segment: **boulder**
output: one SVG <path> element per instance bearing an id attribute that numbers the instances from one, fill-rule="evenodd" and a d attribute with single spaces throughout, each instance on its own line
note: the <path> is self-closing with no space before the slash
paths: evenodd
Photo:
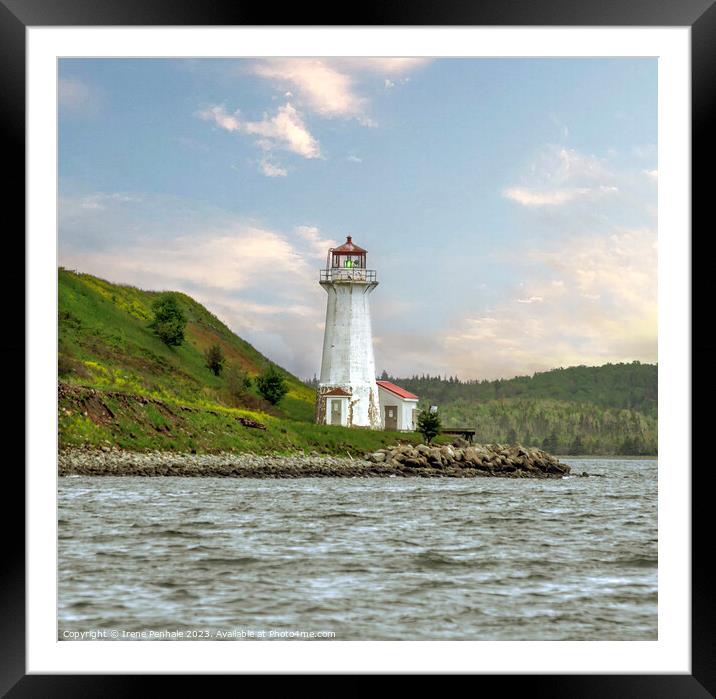
<path id="1" fill-rule="evenodd" d="M 403 463 L 406 467 L 415 468 L 421 468 L 427 466 L 427 460 L 416 458 L 408 457 L 404 459 Z"/>

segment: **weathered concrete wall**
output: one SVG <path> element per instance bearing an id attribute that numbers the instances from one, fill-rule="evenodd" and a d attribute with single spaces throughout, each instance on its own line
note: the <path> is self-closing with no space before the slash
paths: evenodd
<path id="1" fill-rule="evenodd" d="M 398 411 L 397 424 L 398 422 L 398 430 L 403 431 L 414 431 L 412 419 L 412 411 L 417 408 L 418 401 L 414 399 L 406 399 L 402 398 L 382 387 L 378 385 L 379 395 L 379 401 L 381 418 L 384 419 L 385 410 L 385 406 L 396 406 Z"/>
<path id="2" fill-rule="evenodd" d="M 378 283 L 339 281 L 321 282 L 328 295 L 322 361 L 318 396 L 317 421 L 326 422 L 330 417 L 321 401 L 325 401 L 325 390 L 340 387 L 350 393 L 347 421 L 348 426 L 382 427 L 377 386 L 375 379 L 375 368 L 369 298 Z"/>

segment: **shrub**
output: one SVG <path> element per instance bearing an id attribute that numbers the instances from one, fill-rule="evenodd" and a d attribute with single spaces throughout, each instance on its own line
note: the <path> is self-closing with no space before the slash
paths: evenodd
<path id="1" fill-rule="evenodd" d="M 174 296 L 171 294 L 162 294 L 152 305 L 154 317 L 149 326 L 162 341 L 169 346 L 178 346 L 182 344 L 185 338 L 184 333 L 187 321 L 185 315 Z"/>
<path id="2" fill-rule="evenodd" d="M 206 366 L 212 371 L 215 376 L 219 376 L 222 371 L 225 359 L 221 348 L 218 344 L 214 344 L 205 351 L 205 356 Z"/>
<path id="3" fill-rule="evenodd" d="M 271 404 L 276 405 L 284 396 L 288 391 L 288 386 L 283 376 L 273 365 L 269 365 L 256 379 L 256 383 L 259 393 Z"/>

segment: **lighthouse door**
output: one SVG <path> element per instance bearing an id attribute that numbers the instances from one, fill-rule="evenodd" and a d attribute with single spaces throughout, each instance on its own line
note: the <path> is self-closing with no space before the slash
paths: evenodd
<path id="1" fill-rule="evenodd" d="M 384 424 L 386 430 L 394 430 L 394 431 L 398 429 L 397 420 L 397 413 L 398 409 L 397 406 L 385 406 L 385 415 Z"/>
<path id="2" fill-rule="evenodd" d="M 341 425 L 342 411 L 342 400 L 330 400 L 331 404 L 331 420 L 330 424 L 335 425 Z"/>

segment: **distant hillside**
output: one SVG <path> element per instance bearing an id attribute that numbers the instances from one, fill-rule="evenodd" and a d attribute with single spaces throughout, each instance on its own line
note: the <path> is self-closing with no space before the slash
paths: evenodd
<path id="1" fill-rule="evenodd" d="M 419 396 L 421 406 L 438 405 L 444 423 L 449 426 L 469 426 L 477 428 L 480 441 L 515 442 L 543 446 L 560 453 L 590 453 L 653 454 L 657 453 L 658 381 L 658 366 L 633 362 L 590 367 L 582 366 L 563 368 L 505 380 L 461 381 L 456 377 L 415 376 L 406 378 L 383 376 Z"/>

